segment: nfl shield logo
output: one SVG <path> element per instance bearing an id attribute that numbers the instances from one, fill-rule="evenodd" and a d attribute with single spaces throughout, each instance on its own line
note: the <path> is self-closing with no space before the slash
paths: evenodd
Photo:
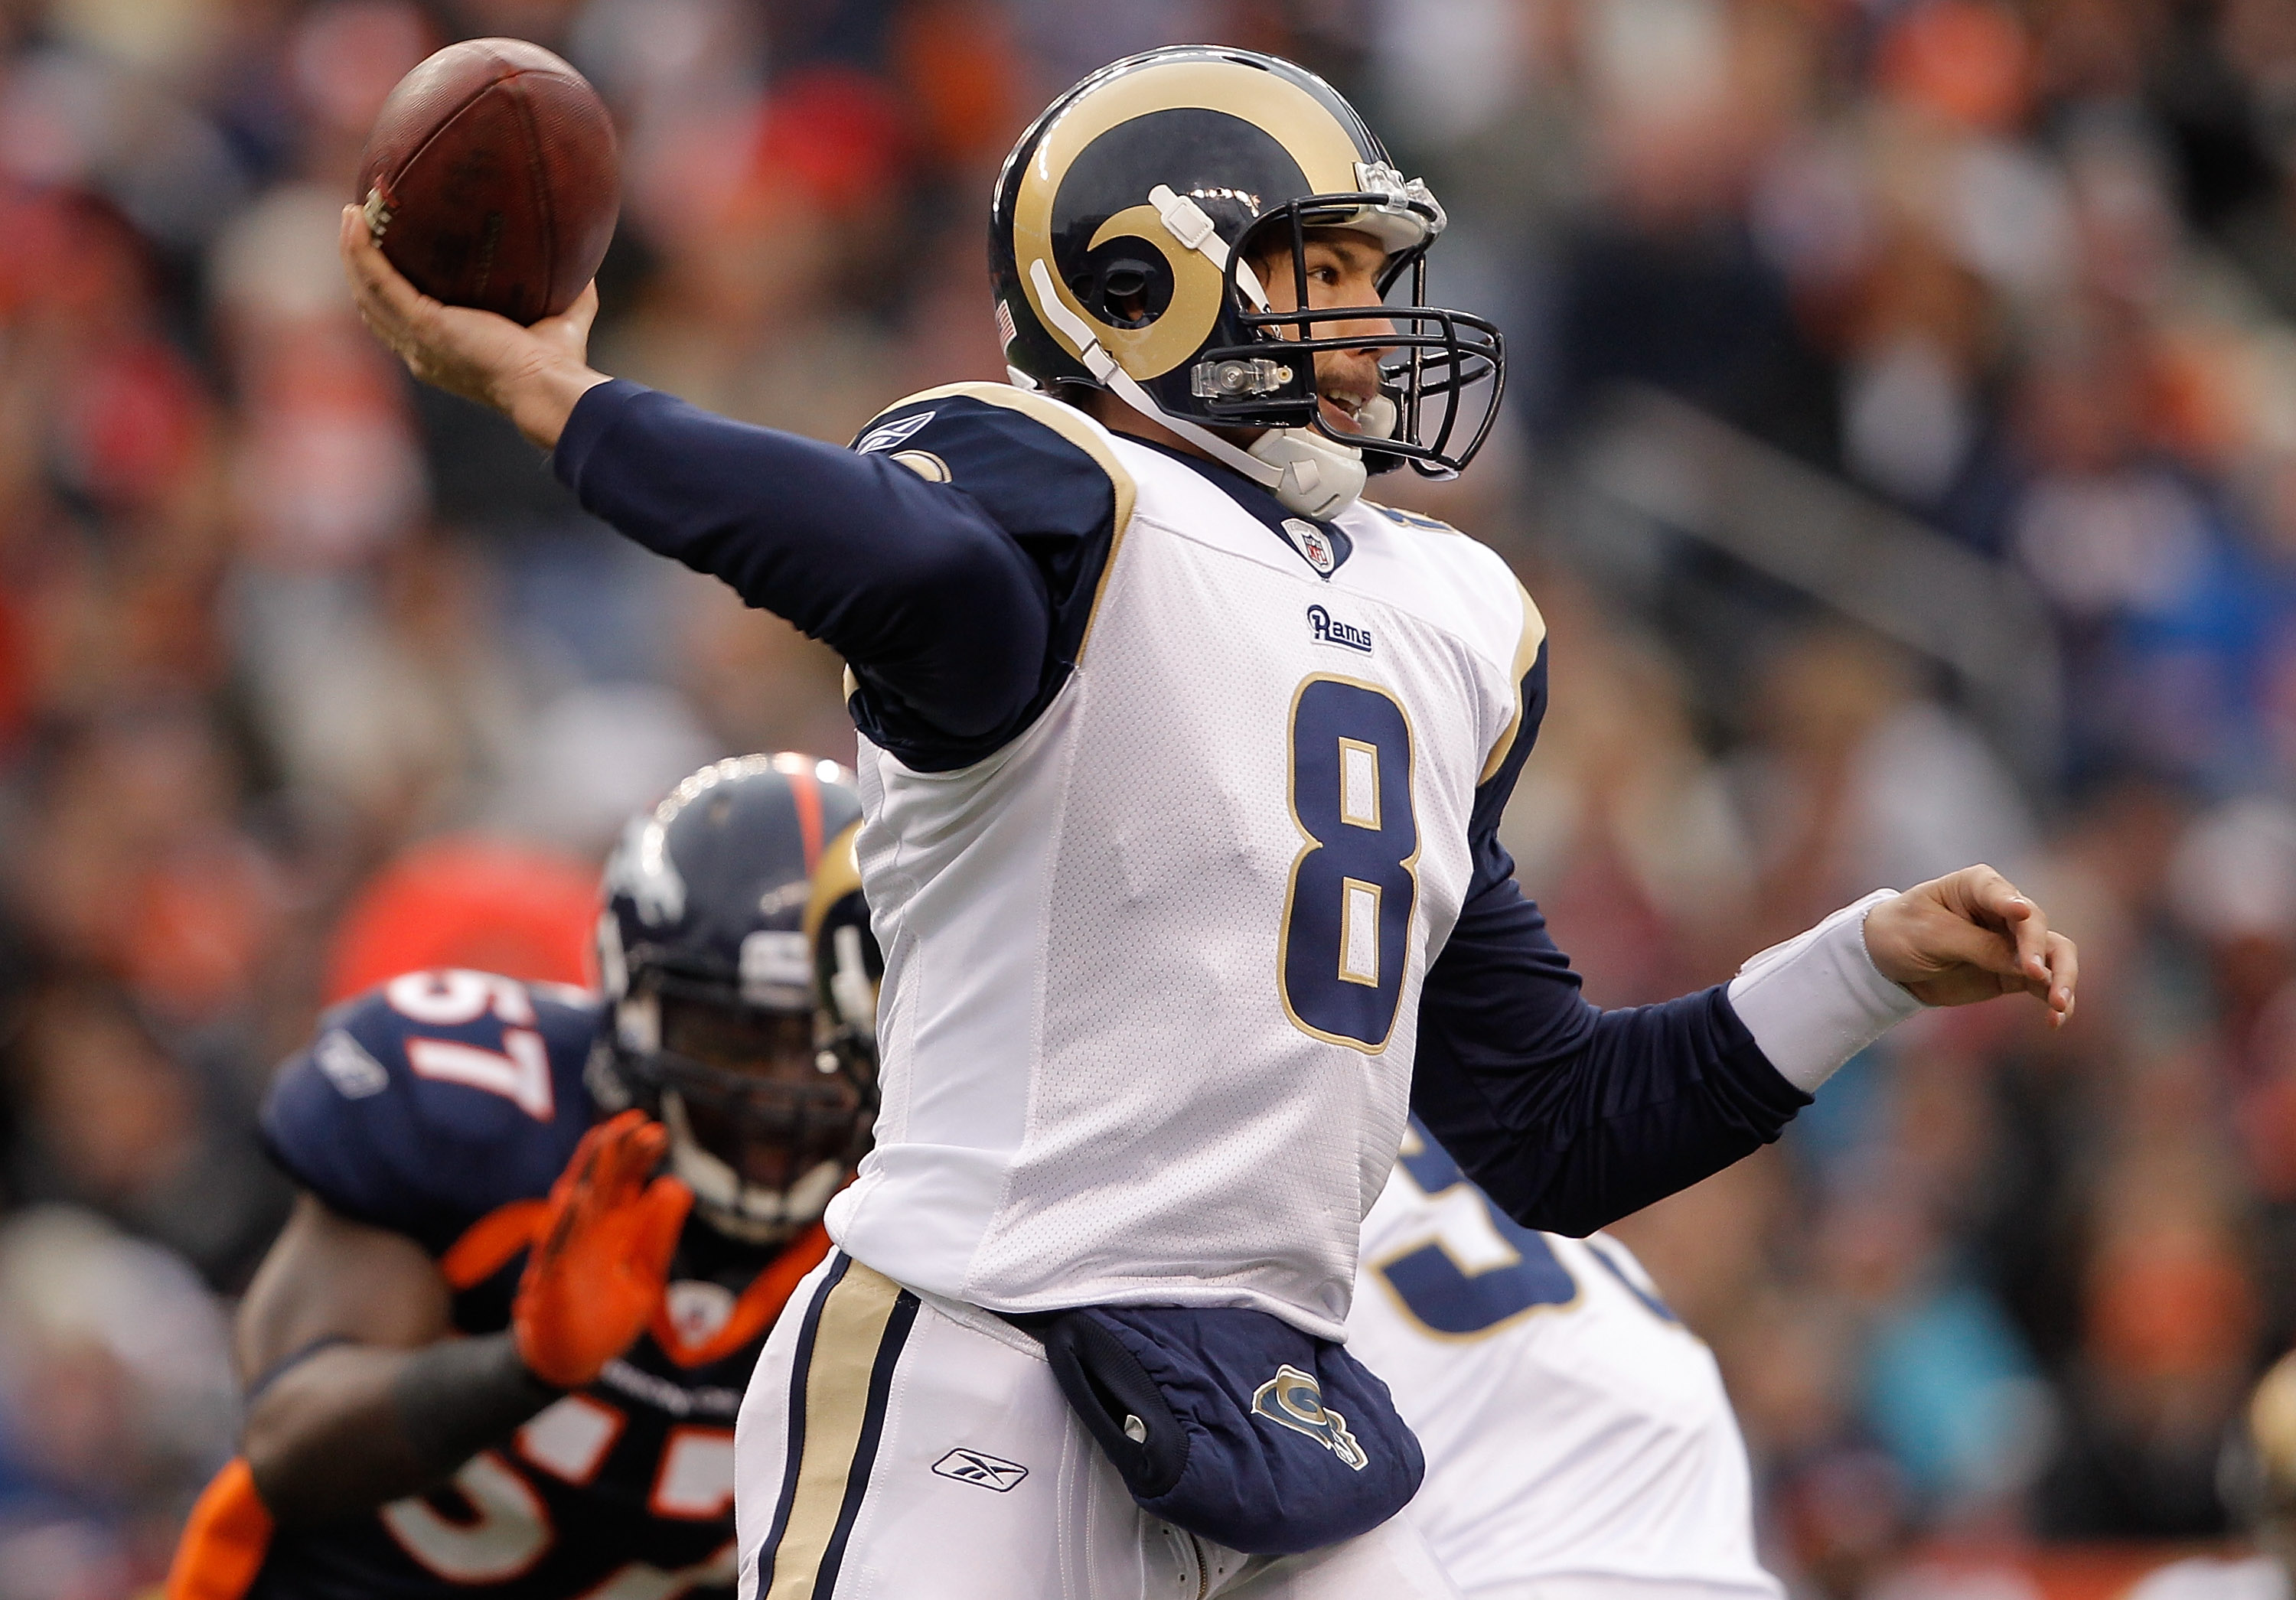
<path id="1" fill-rule="evenodd" d="M 1296 549 L 1319 574 L 1328 577 L 1337 565 L 1330 540 L 1324 533 L 1309 522 L 1298 519 L 1285 519 L 1281 526 Z"/>

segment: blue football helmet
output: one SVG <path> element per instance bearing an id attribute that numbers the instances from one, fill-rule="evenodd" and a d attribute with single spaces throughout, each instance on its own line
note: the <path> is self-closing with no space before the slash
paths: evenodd
<path id="1" fill-rule="evenodd" d="M 601 980 L 612 1015 L 589 1071 L 593 1095 L 610 1111 L 635 1104 L 661 1119 L 671 1135 L 671 1169 L 695 1191 L 697 1212 L 726 1234 L 752 1243 L 775 1243 L 816 1219 L 865 1148 L 877 1105 L 875 1006 L 883 961 L 870 931 L 853 848 L 862 813 L 852 773 L 830 761 L 785 752 L 722 760 L 691 775 L 651 810 L 632 818 L 605 871 L 597 943 Z"/>
<path id="2" fill-rule="evenodd" d="M 1032 388 L 1071 384 L 1109 390 L 1310 516 L 1335 515 L 1374 472 L 1408 464 L 1428 477 L 1452 477 L 1480 449 L 1496 416 L 1505 373 L 1503 339 L 1488 319 L 1426 303 L 1426 257 L 1447 219 L 1423 181 L 1403 176 L 1357 111 L 1321 78 L 1280 58 L 1226 46 L 1181 45 L 1152 50 L 1100 69 L 1056 100 L 1021 136 L 1006 160 L 993 199 L 989 252 L 997 325 L 1013 381 Z M 1333 227 L 1370 235 L 1387 251 L 1380 292 L 1409 283 L 1398 303 L 1308 310 L 1306 235 Z M 1316 352 L 1366 348 L 1382 351 L 1382 391 L 1356 413 L 1356 431 L 1333 430 L 1320 414 Z M 1249 262 L 1266 247 L 1291 250 L 1293 310 L 1275 309 Z M 1345 329 L 1380 317 L 1395 326 L 1389 335 Z M 1248 447 L 1221 431 L 1264 430 Z"/>

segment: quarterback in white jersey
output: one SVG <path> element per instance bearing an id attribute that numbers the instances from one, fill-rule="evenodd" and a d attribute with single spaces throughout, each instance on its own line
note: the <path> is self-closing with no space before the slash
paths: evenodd
<path id="1" fill-rule="evenodd" d="M 1581 1241 L 1522 1228 L 1494 1206 L 1415 1126 L 1384 1192 L 1365 1220 L 1359 1288 L 1349 1317 L 1350 1349 L 1382 1376 L 1427 1453 L 1427 1478 L 1407 1513 L 1451 1580 L 1472 1600 L 1780 1600 L 1782 1587 L 1756 1561 L 1747 1453 L 1710 1350 L 1678 1322 L 1626 1247 L 1601 1233 Z"/>
<path id="2" fill-rule="evenodd" d="M 1545 636 L 1537 608 L 1495 554 L 1438 524 L 1357 503 L 1317 523 L 1054 402 L 1002 386 L 966 385 L 904 403 L 873 431 L 979 481 L 994 450 L 1050 454 L 1037 434 L 1103 472 L 1126 511 L 1071 682 L 1019 740 L 955 772 L 920 771 L 864 735 L 861 869 L 887 956 L 887 1095 L 863 1176 L 832 1204 L 832 1227 L 848 1251 L 905 1285 L 1009 1313 L 1119 1302 L 1255 1307 L 1329 1339 L 1342 1336 L 1359 1215 L 1387 1176 L 1406 1112 L 1418 994 L 1437 931 L 1452 926 L 1477 874 L 1470 831 L 1480 775 L 1503 765 L 1524 716 L 1519 694 Z M 1283 695 L 1242 695 L 1237 686 L 1275 674 L 1290 687 Z M 1219 1087 L 1215 1095 L 1175 1092 L 1181 1073 Z M 1327 543 L 1324 571 L 1292 540 Z"/>
<path id="3" fill-rule="evenodd" d="M 1457 472 L 1488 432 L 1504 357 L 1488 322 L 1425 302 L 1425 258 L 1446 218 L 1331 86 L 1291 63 L 1239 50 L 1175 46 L 1111 65 L 1061 96 L 1008 158 L 992 208 L 991 271 L 1012 383 L 964 385 L 894 405 L 846 451 L 714 416 L 586 365 L 592 297 L 531 328 L 423 299 L 389 266 L 355 209 L 340 241 L 363 314 L 420 375 L 505 410 L 595 515 L 827 640 L 848 660 L 865 812 L 858 861 L 886 961 L 877 1145 L 826 1219 L 839 1247 L 798 1292 L 756 1371 L 736 1440 L 742 1595 L 1391 1596 L 1448 1592 L 1400 1508 L 1422 1477 L 1423 1455 L 1379 1381 L 1343 1349 L 1360 1233 L 1414 1112 L 1517 1222 L 1582 1234 L 1716 1170 L 1773 1137 L 1834 1065 L 1916 1006 L 2027 991 L 2070 1013 L 2075 955 L 2033 905 L 1987 868 L 1859 902 L 1718 987 L 1660 1005 L 1605 1013 L 1587 1004 L 1496 834 L 1546 694 L 1544 625 L 1502 561 L 1449 528 L 1357 498 L 1372 471 Z"/>

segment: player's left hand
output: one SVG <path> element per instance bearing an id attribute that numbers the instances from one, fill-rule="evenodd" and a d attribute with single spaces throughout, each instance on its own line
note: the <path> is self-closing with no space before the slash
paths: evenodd
<path id="1" fill-rule="evenodd" d="M 1874 907 L 1866 918 L 1864 931 L 1868 952 L 1878 972 L 1931 1006 L 1960 1005 L 2017 992 L 2035 995 L 2049 1007 L 2051 1026 L 2062 1026 L 2074 1013 L 2079 956 L 2073 940 L 2048 927 L 2046 913 L 1992 867 L 1980 865 L 1928 882 Z"/>
<path id="2" fill-rule="evenodd" d="M 544 1221 L 524 1271 L 513 1306 L 512 1325 L 519 1354 L 537 1377 L 563 1389 L 580 1388 L 637 1340 L 661 1299 L 671 1259 L 693 1197 L 687 1185 L 673 1176 L 651 1177 L 668 1146 L 665 1128 L 631 1109 L 587 1131 L 551 1192 Z"/>

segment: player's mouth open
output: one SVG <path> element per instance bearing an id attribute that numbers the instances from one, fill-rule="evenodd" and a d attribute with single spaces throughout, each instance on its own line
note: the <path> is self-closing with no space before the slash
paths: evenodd
<path id="1" fill-rule="evenodd" d="M 1353 433 L 1365 431 L 1364 413 L 1374 397 L 1369 394 L 1354 394 L 1342 391 L 1324 394 L 1319 397 L 1321 412 L 1326 423 L 1338 431 Z"/>

